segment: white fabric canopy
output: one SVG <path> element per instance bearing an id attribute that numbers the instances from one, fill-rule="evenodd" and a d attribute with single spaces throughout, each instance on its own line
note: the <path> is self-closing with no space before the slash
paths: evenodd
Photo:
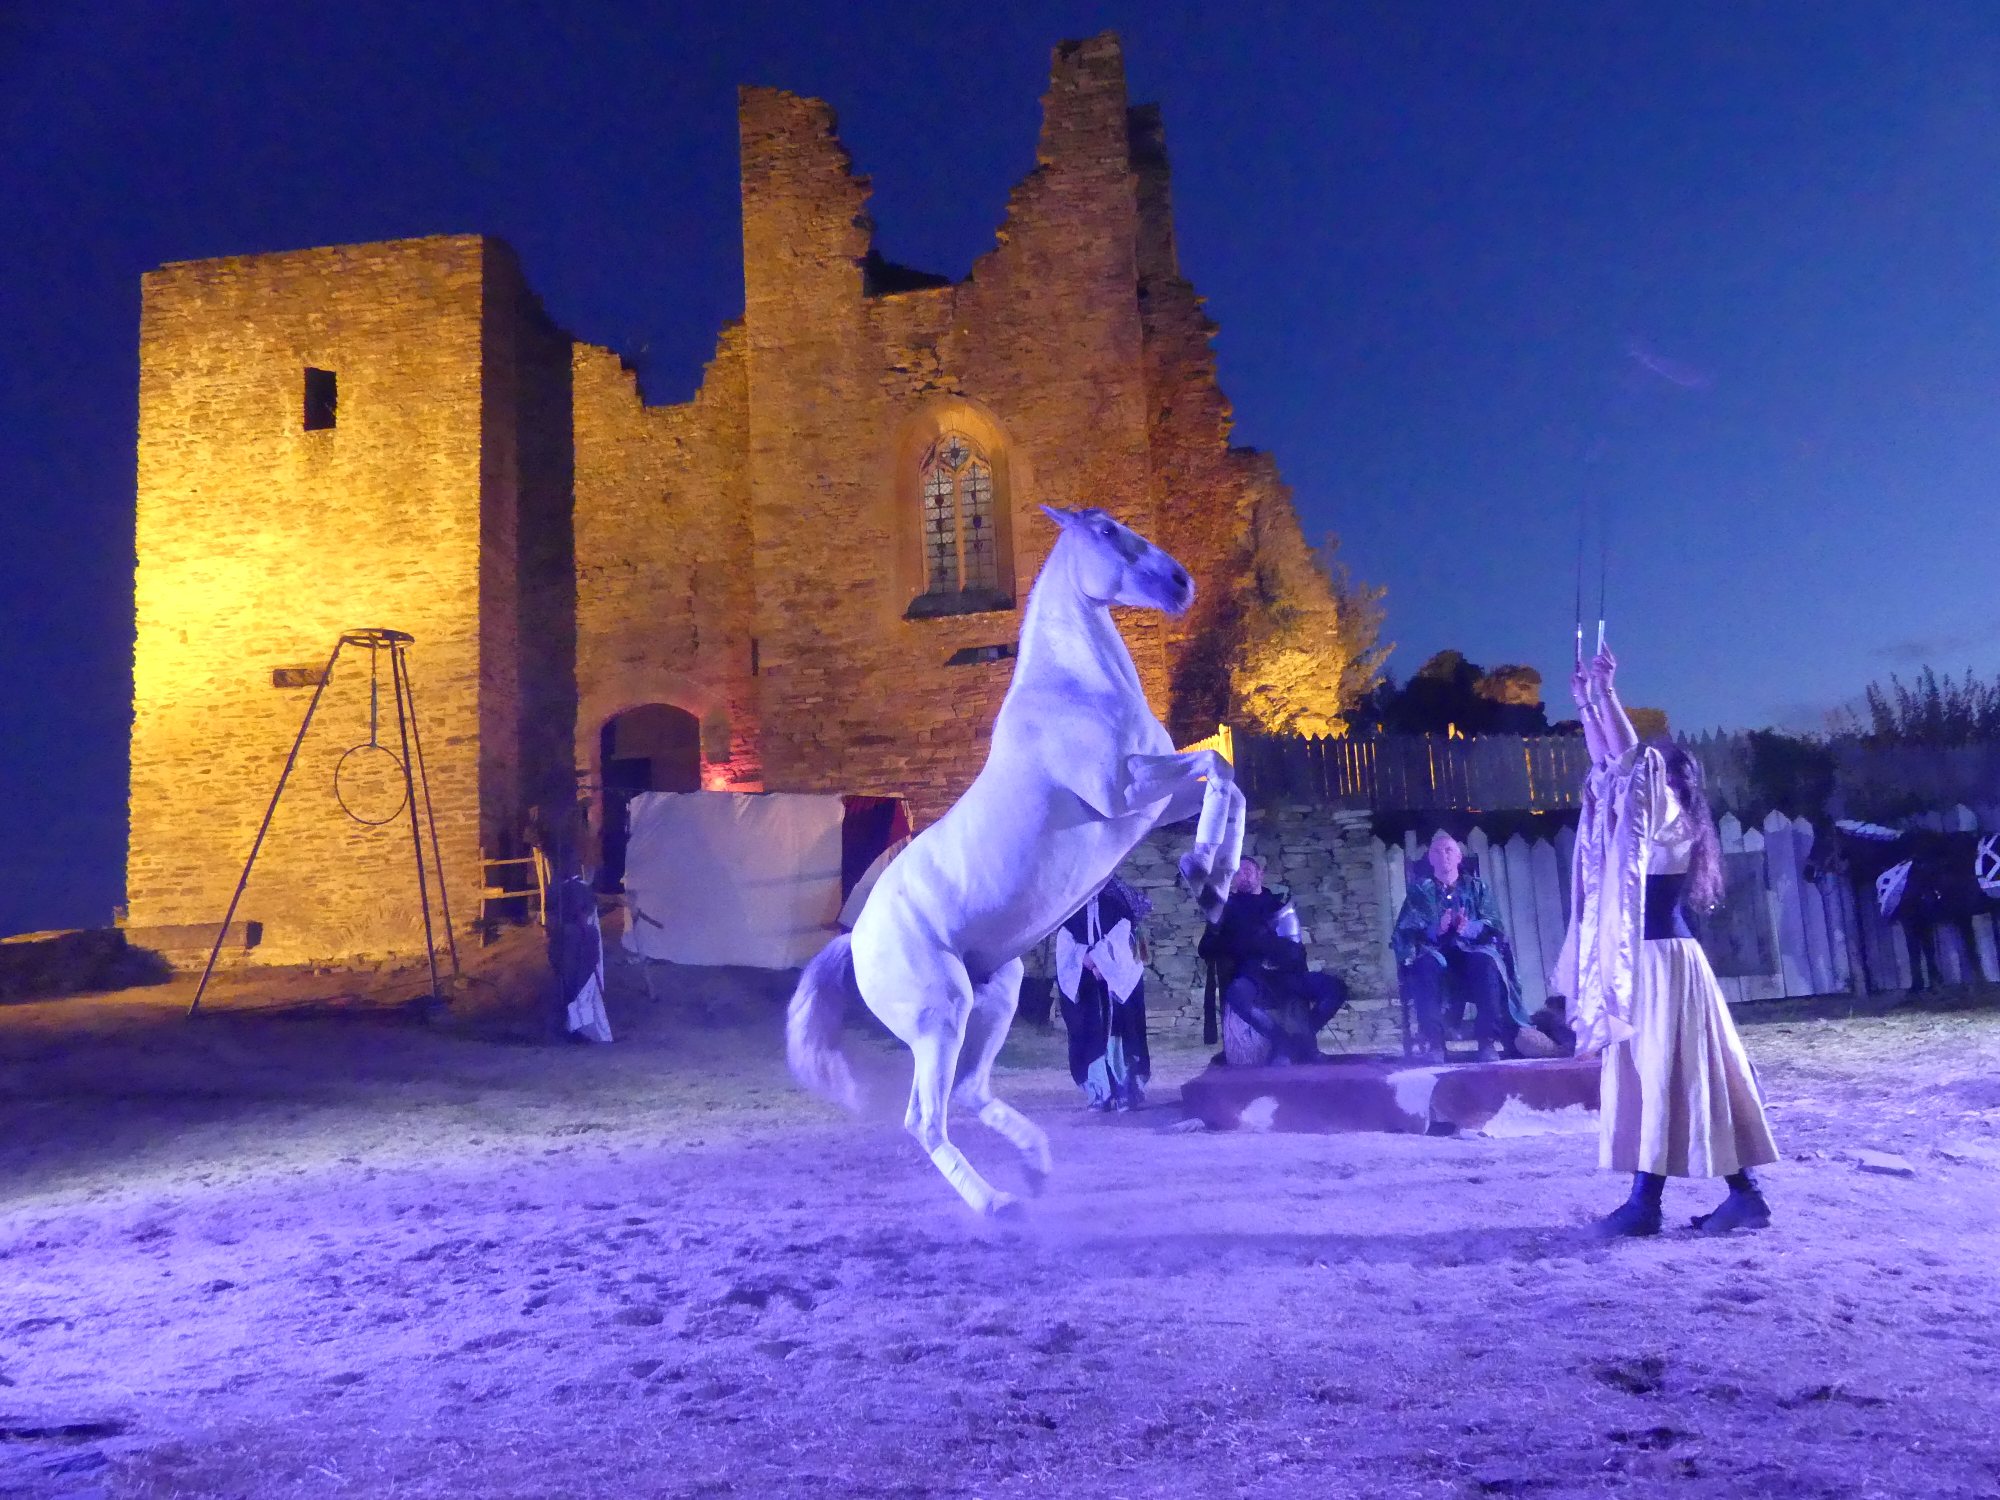
<path id="1" fill-rule="evenodd" d="M 736 965 L 776 969 L 801 967 L 828 941 L 841 908 L 843 798 L 837 795 L 652 792 L 632 798 L 625 878 L 628 919 L 623 941 L 628 952 L 688 965 Z"/>

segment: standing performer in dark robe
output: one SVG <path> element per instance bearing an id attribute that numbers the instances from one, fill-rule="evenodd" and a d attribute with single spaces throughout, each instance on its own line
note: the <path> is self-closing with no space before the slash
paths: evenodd
<path id="1" fill-rule="evenodd" d="M 591 866 L 587 856 L 587 824 L 581 810 L 573 805 L 551 816 L 546 826 L 536 819 L 535 841 L 544 852 L 550 882 L 544 896 L 544 919 L 553 984 L 551 1028 L 557 1035 L 606 1043 L 613 1038 L 604 1003 L 603 946 Z"/>
<path id="2" fill-rule="evenodd" d="M 1706 1233 L 1768 1226 L 1771 1211 L 1750 1170 L 1778 1159 L 1757 1081 L 1707 958 L 1688 928 L 1685 909 L 1710 910 L 1723 895 L 1719 842 L 1704 794 L 1700 765 L 1684 748 L 1641 746 L 1615 690 L 1615 657 L 1602 648 L 1586 674 L 1581 666 L 1571 682 L 1594 762 L 1586 788 L 1574 857 L 1572 920 L 1558 965 L 1557 988 L 1570 995 L 1579 1056 L 1602 1050 L 1601 1165 L 1634 1175 L 1629 1201 L 1597 1222 L 1604 1237 L 1656 1235 L 1662 1227 L 1662 1194 L 1666 1177 L 1725 1177 L 1730 1192 L 1718 1207 L 1692 1221 Z"/>
<path id="3" fill-rule="evenodd" d="M 1463 850 L 1450 834 L 1441 830 L 1432 838 L 1423 870 L 1412 879 L 1391 937 L 1401 979 L 1416 1015 L 1420 1049 L 1428 1056 L 1442 1059 L 1448 1034 L 1469 1002 L 1475 1012 L 1479 1060 L 1490 1060 L 1501 1050 L 1513 1051 L 1515 1037 L 1530 1021 L 1522 1005 L 1511 953 L 1492 891 L 1479 876 L 1461 873 Z"/>
<path id="4" fill-rule="evenodd" d="M 1140 1107 L 1150 1075 L 1144 996 L 1144 943 L 1138 925 L 1151 910 L 1150 900 L 1114 875 L 1059 927 L 1056 937 L 1056 976 L 1069 1043 L 1070 1070 L 1092 1109 L 1126 1111 Z"/>

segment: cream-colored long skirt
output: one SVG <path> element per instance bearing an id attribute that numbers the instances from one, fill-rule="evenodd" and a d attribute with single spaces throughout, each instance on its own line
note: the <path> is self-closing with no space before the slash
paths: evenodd
<path id="1" fill-rule="evenodd" d="M 1778 1155 L 1751 1066 L 1710 966 L 1698 942 L 1689 938 L 1644 941 L 1634 991 L 1633 1036 L 1608 1048 L 1604 1054 L 1601 1106 L 1601 1165 L 1621 1171 L 1688 1177 L 1714 1177 L 1775 1161 Z"/>

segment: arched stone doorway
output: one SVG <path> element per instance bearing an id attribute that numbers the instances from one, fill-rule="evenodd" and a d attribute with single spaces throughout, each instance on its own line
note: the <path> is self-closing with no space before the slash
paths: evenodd
<path id="1" fill-rule="evenodd" d="M 699 719 L 687 710 L 669 704 L 649 703 L 628 709 L 607 719 L 600 731 L 599 763 L 602 768 L 602 807 L 603 855 L 598 878 L 599 889 L 610 891 L 621 889 L 629 825 L 627 807 L 633 796 L 645 791 L 688 792 L 701 790 L 702 749 Z"/>

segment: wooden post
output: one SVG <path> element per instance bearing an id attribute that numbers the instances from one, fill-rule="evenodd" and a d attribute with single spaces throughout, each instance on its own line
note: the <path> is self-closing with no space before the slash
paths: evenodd
<path id="1" fill-rule="evenodd" d="M 1813 994 L 1833 993 L 1839 986 L 1835 978 L 1829 920 L 1822 893 L 1814 880 L 1807 878 L 1805 871 L 1814 845 L 1815 831 L 1808 819 L 1800 818 L 1793 820 L 1794 851 L 1799 865 L 1798 884 L 1809 974 Z"/>
<path id="2" fill-rule="evenodd" d="M 1540 963 L 1542 975 L 1547 976 L 1555 971 L 1567 926 L 1567 915 L 1565 910 L 1566 868 L 1558 858 L 1556 848 L 1546 840 L 1537 840 L 1530 849 L 1533 888 L 1541 939 Z"/>
<path id="3" fill-rule="evenodd" d="M 1509 936 L 1512 941 L 1523 1002 L 1530 1012 L 1538 1010 L 1547 1002 L 1547 967 L 1541 961 L 1542 944 L 1539 914 L 1535 897 L 1533 867 L 1530 847 L 1525 837 L 1517 832 L 1505 845 L 1511 916 Z"/>
<path id="4" fill-rule="evenodd" d="M 1758 829 L 1752 828 L 1744 831 L 1741 837 L 1743 853 L 1763 856 L 1764 888 L 1766 918 L 1774 938 L 1773 947 L 1781 952 L 1775 962 L 1775 972 L 1765 976 L 1746 976 L 1743 981 L 1746 1000 L 1782 998 L 1785 994 L 1784 966 L 1777 894 L 1770 888 L 1770 861 L 1765 845 L 1765 835 Z"/>
<path id="5" fill-rule="evenodd" d="M 1779 952 L 1779 977 L 1783 984 L 1783 995 L 1794 997 L 1815 993 L 1808 955 L 1801 896 L 1801 861 L 1791 820 L 1774 808 L 1763 822 L 1767 877 L 1772 892 Z"/>
<path id="6" fill-rule="evenodd" d="M 1397 960 L 1391 943 L 1395 924 L 1401 912 L 1406 893 L 1406 862 L 1401 848 L 1376 841 L 1376 865 L 1381 895 L 1380 907 L 1383 913 L 1379 934 L 1387 992 L 1393 996 L 1398 994 Z"/>

